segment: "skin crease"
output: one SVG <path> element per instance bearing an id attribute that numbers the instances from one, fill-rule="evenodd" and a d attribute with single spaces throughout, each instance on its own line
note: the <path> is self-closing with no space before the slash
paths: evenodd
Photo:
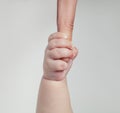
<path id="1" fill-rule="evenodd" d="M 73 46 L 72 41 L 72 34 L 74 21 L 76 6 L 77 0 L 58 0 L 57 3 L 57 32 L 50 35 L 48 39 L 48 43 L 46 49 L 45 48 L 45 53 L 43 65 L 43 77 L 42 77 L 39 89 L 38 98 L 37 104 L 36 113 L 73 113 L 70 101 L 69 93 L 67 84 L 67 80 L 66 76 L 68 73 L 76 56 L 77 56 L 78 52 L 77 48 Z"/>

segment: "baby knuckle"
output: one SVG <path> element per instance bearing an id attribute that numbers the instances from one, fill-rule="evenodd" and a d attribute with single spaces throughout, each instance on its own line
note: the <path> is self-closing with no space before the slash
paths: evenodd
<path id="1" fill-rule="evenodd" d="M 55 49 L 54 51 L 54 55 L 57 57 L 60 55 L 58 54 L 62 54 L 61 53 L 59 49 Z"/>
<path id="2" fill-rule="evenodd" d="M 53 34 L 50 34 L 48 38 L 48 42 L 52 40 L 55 34 L 56 33 L 51 33 Z"/>
<path id="3" fill-rule="evenodd" d="M 48 67 L 50 64 L 50 63 L 49 59 L 46 59 L 45 62 L 47 65 Z"/>
<path id="4" fill-rule="evenodd" d="M 52 41 L 53 47 L 57 47 L 56 46 L 58 42 L 58 41 L 59 40 L 55 39 Z"/>
<path id="5" fill-rule="evenodd" d="M 66 49 L 64 50 L 63 51 L 64 56 L 68 56 L 69 57 L 72 53 L 70 50 Z"/>
<path id="6" fill-rule="evenodd" d="M 59 61 L 56 66 L 57 70 L 65 70 L 67 66 L 68 65 L 64 62 L 61 62 Z"/>
<path id="7" fill-rule="evenodd" d="M 54 58 L 55 57 L 55 53 L 54 50 L 50 50 L 49 52 L 49 56 L 50 58 Z"/>
<path id="8" fill-rule="evenodd" d="M 48 48 L 51 49 L 55 46 L 55 43 L 52 41 L 51 40 L 48 44 Z"/>

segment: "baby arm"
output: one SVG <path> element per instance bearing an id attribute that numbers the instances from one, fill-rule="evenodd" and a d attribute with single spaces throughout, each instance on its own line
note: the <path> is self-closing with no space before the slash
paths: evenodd
<path id="1" fill-rule="evenodd" d="M 50 36 L 48 40 L 48 44 L 45 51 L 45 54 L 43 66 L 43 75 L 40 86 L 38 98 L 37 109 L 37 113 L 72 113 L 72 111 L 69 94 L 68 90 L 66 77 L 68 72 L 69 72 L 71 66 L 74 59 L 77 55 L 78 52 L 76 48 L 74 47 L 73 46 L 71 41 L 69 39 L 68 41 L 68 36 L 62 33 L 58 32 L 51 35 Z"/>

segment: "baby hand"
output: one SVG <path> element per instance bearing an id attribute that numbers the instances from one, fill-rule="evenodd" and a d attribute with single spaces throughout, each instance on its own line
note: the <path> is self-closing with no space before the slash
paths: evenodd
<path id="1" fill-rule="evenodd" d="M 77 55 L 78 51 L 76 47 L 73 47 L 72 42 L 69 40 L 68 39 L 67 35 L 66 35 L 62 33 L 58 32 L 56 33 L 55 33 L 49 36 L 48 43 L 47 47 L 46 47 L 44 60 L 43 67 L 43 72 L 44 72 L 43 76 L 44 78 L 49 80 L 60 81 L 64 79 L 65 79 L 65 78 L 67 74 L 70 69 L 71 66 L 74 59 Z"/>

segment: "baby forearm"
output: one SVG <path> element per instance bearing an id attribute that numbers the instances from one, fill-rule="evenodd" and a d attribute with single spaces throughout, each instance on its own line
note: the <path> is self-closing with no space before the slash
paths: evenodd
<path id="1" fill-rule="evenodd" d="M 42 78 L 40 86 L 38 100 L 37 109 L 37 113 L 72 113 L 72 110 L 70 102 L 69 92 L 68 90 L 66 78 L 61 81 L 55 81 L 49 80 Z"/>

